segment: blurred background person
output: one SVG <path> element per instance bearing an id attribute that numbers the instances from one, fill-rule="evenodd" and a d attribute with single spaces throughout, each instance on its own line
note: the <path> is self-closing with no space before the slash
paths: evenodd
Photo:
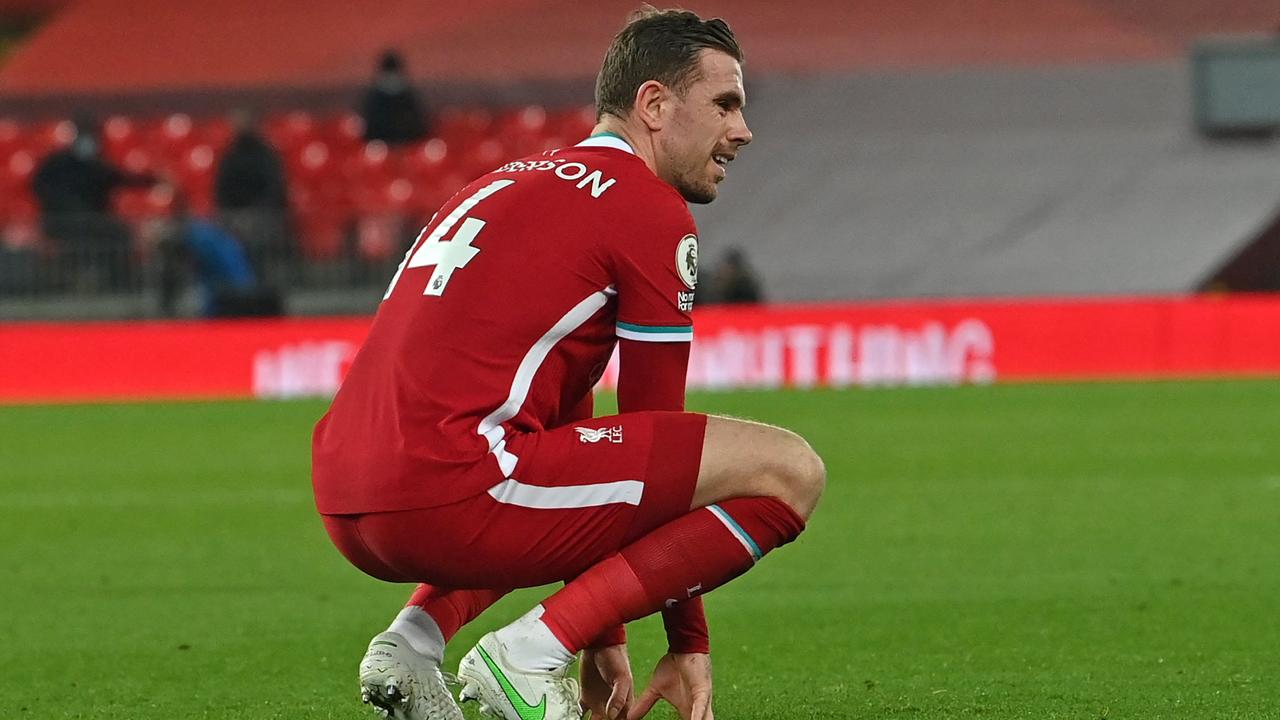
<path id="1" fill-rule="evenodd" d="M 362 115 L 364 122 L 364 137 L 366 141 L 380 140 L 392 146 L 422 139 L 431 133 L 428 114 L 408 78 L 400 54 L 393 50 L 386 50 L 381 57 L 373 83 L 367 90 L 362 107 Z"/>
<path id="2" fill-rule="evenodd" d="M 719 265 L 712 273 L 709 296 L 704 302 L 711 303 L 738 304 L 761 303 L 764 299 L 758 278 L 745 256 L 744 250 L 734 247 L 727 252 Z"/>
<path id="3" fill-rule="evenodd" d="M 198 289 L 198 315 L 208 318 L 253 317 L 278 316 L 283 314 L 283 304 L 280 293 L 276 288 L 263 284 L 250 259 L 244 244 L 234 231 L 218 220 L 202 218 L 190 214 L 185 196 L 176 192 L 174 201 L 172 231 L 160 246 L 160 301 L 162 314 L 169 316 L 178 314 L 178 305 L 188 277 L 193 275 Z"/>
<path id="4" fill-rule="evenodd" d="M 41 227 L 46 239 L 53 244 L 63 273 L 72 286 L 87 289 L 125 290 L 133 285 L 132 237 L 128 226 L 112 213 L 111 201 L 113 192 L 121 187 L 146 187 L 161 181 L 152 173 L 132 173 L 116 167 L 102 157 L 98 130 L 93 120 L 83 114 L 74 121 L 75 137 L 69 146 L 51 153 L 40 162 L 32 177 L 31 188 L 40 209 Z"/>
<path id="5" fill-rule="evenodd" d="M 243 242 L 246 252 L 258 273 L 277 277 L 290 275 L 297 258 L 289 222 L 289 204 L 285 171 L 278 152 L 258 131 L 253 113 L 239 109 L 232 116 L 234 135 L 218 164 L 215 181 L 215 203 L 221 224 Z"/>

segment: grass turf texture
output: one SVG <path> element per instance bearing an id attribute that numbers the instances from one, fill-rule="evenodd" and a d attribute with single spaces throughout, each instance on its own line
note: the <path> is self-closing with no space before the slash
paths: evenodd
<path id="1" fill-rule="evenodd" d="M 829 490 L 807 534 L 708 599 L 717 672 L 717 715 L 738 720 L 789 718 L 1268 718 L 1280 709 L 1280 421 L 1280 382 L 1217 382 L 698 395 L 691 407 L 785 424 L 808 437 L 829 463 Z M 308 434 L 322 402 L 0 408 L 0 718 L 370 718 L 355 698 L 355 667 L 369 636 L 384 626 L 410 591 L 364 577 L 346 564 L 329 544 L 312 509 L 308 480 Z M 484 631 L 519 614 L 539 597 L 527 590 L 509 597 L 462 633 L 450 650 L 453 662 Z M 639 676 L 662 650 L 660 626 L 650 620 L 632 625 L 632 651 Z"/>

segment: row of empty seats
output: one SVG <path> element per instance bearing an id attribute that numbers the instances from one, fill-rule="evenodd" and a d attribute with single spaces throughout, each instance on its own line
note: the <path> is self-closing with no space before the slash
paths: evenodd
<path id="1" fill-rule="evenodd" d="M 367 216 L 392 217 L 412 225 L 422 223 L 460 186 L 511 159 L 574 143 L 587 135 L 594 123 L 594 111 L 588 107 L 549 110 L 537 105 L 496 112 L 481 108 L 446 108 L 435 117 L 431 137 L 416 143 L 391 147 L 379 141 L 364 143 L 362 118 L 350 112 L 318 113 L 295 111 L 267 115 L 258 130 L 279 152 L 287 176 L 290 204 L 303 252 L 320 258 L 336 252 L 349 230 Z M 115 196 L 115 211 L 134 224 L 173 214 L 178 192 L 191 213 L 207 216 L 214 212 L 214 182 L 219 159 L 236 132 L 231 119 L 224 117 L 194 118 L 183 113 L 154 118 L 108 117 L 100 127 L 104 157 L 128 171 L 153 173 L 170 181 L 147 190 L 121 190 Z M 74 140 L 76 128 L 69 118 L 23 124 L 0 116 L 0 227 L 6 227 L 2 241 L 12 246 L 37 242 L 38 205 L 31 193 L 31 178 L 45 156 Z"/>

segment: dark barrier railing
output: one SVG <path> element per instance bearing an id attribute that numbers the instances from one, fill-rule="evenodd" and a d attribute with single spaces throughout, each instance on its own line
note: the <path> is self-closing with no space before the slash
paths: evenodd
<path id="1" fill-rule="evenodd" d="M 321 304 L 320 312 L 342 312 L 341 291 L 354 291 L 351 311 L 365 311 L 381 286 L 385 285 L 418 229 L 413 222 L 397 214 L 363 216 L 317 229 L 296 224 L 289 214 L 267 211 L 239 211 L 210 218 L 174 217 L 127 222 L 115 216 L 95 213 L 62 213 L 0 227 L 0 318 L 220 317 L 282 314 L 290 309 L 290 298 L 323 295 L 339 299 Z"/>

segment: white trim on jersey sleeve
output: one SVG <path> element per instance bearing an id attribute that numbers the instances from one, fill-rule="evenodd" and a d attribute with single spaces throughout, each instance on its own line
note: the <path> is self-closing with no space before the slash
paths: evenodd
<path id="1" fill-rule="evenodd" d="M 628 480 L 591 484 L 547 487 L 525 484 L 510 478 L 489 489 L 488 494 L 500 503 L 538 509 L 565 509 L 595 507 L 619 503 L 639 506 L 643 495 L 644 483 L 639 480 Z"/>
<path id="2" fill-rule="evenodd" d="M 517 463 L 518 457 L 506 450 L 505 429 L 502 424 L 516 416 L 527 398 L 535 375 L 551 350 L 557 343 L 582 325 L 607 303 L 608 299 L 617 294 L 613 286 L 608 286 L 581 301 L 571 309 L 529 349 L 517 369 L 506 401 L 482 420 L 476 432 L 487 440 L 491 454 L 495 456 L 504 475 L 509 478 Z"/>

